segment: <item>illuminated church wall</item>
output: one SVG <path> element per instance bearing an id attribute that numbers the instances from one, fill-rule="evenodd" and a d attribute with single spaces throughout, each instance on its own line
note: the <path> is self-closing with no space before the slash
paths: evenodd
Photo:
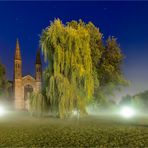
<path id="1" fill-rule="evenodd" d="M 28 109 L 28 98 L 30 93 L 34 91 L 35 92 L 37 92 L 41 90 L 41 86 L 42 72 L 42 65 L 40 55 L 40 51 L 39 49 L 36 56 L 35 71 L 36 69 L 35 77 L 29 76 L 31 75 L 22 76 L 22 66 L 23 68 L 21 54 L 19 43 L 19 42 L 17 39 L 16 45 L 14 61 L 14 74 L 13 85 L 14 101 L 15 109 L 23 110 L 24 109 Z"/>

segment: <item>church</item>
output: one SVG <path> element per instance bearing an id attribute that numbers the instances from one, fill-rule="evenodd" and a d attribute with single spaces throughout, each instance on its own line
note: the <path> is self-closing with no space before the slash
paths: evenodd
<path id="1" fill-rule="evenodd" d="M 13 84 L 14 103 L 15 109 L 20 110 L 27 110 L 28 108 L 28 97 L 31 92 L 39 92 L 41 90 L 42 80 L 42 66 L 40 54 L 40 50 L 37 51 L 36 59 L 35 64 L 35 77 L 33 77 L 30 75 L 23 76 L 22 73 L 22 68 L 23 66 L 22 61 L 21 52 L 18 39 L 17 38 L 16 44 L 14 60 L 14 69 Z"/>

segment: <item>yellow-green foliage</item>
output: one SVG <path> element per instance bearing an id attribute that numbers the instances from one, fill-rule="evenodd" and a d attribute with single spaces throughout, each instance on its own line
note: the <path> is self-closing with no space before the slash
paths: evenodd
<path id="1" fill-rule="evenodd" d="M 48 81 L 46 89 L 46 94 L 50 102 L 53 111 L 57 111 L 57 112 L 61 118 L 67 117 L 70 112 L 75 108 L 80 111 L 80 115 L 85 113 L 85 107 L 87 103 L 91 100 L 93 93 L 94 85 L 91 54 L 89 42 L 90 40 L 90 36 L 88 32 L 84 27 L 80 25 L 76 28 L 69 26 L 64 26 L 61 21 L 57 19 L 48 27 L 43 31 L 41 38 L 41 46 L 46 59 L 49 63 L 47 73 L 44 74 L 47 75 L 50 73 L 50 75 L 46 81 Z"/>
<path id="2" fill-rule="evenodd" d="M 79 110 L 81 115 L 85 113 L 85 108 L 89 101 L 93 100 L 94 101 L 101 105 L 108 103 L 107 99 L 106 99 L 109 95 L 113 95 L 114 90 L 120 89 L 122 85 L 127 85 L 127 81 L 124 79 L 121 68 L 121 65 L 123 61 L 123 55 L 119 45 L 114 37 L 109 37 L 107 40 L 105 46 L 103 43 L 102 34 L 98 28 L 94 24 L 90 22 L 87 24 L 81 21 L 83 20 L 69 22 L 64 26 L 61 21 L 57 19 L 48 27 L 43 31 L 41 38 L 41 45 L 45 58 L 49 64 L 44 72 L 44 76 L 46 89 L 45 93 L 50 102 L 52 110 L 60 114 L 61 119 L 62 118 L 68 115 L 71 110 L 75 109 Z"/>
<path id="3" fill-rule="evenodd" d="M 47 107 L 46 106 L 47 104 L 43 95 L 39 92 L 37 93 L 34 92 L 30 94 L 29 99 L 29 111 L 31 114 L 32 115 L 40 116 L 45 112 Z"/>
<path id="4" fill-rule="evenodd" d="M 106 104 L 108 100 L 109 95 L 113 95 L 114 94 L 114 90 L 118 89 L 122 86 L 127 84 L 123 76 L 121 68 L 121 65 L 123 61 L 123 55 L 121 52 L 120 46 L 118 44 L 115 38 L 113 37 L 109 37 L 106 42 L 106 44 L 103 44 L 103 35 L 100 31 L 98 27 L 95 26 L 92 22 L 86 23 L 81 20 L 77 21 L 72 21 L 67 23 L 67 25 L 73 28 L 78 28 L 78 26 L 83 26 L 88 32 L 90 36 L 89 45 L 90 43 L 91 54 L 92 64 L 94 83 L 94 102 L 102 106 Z"/>

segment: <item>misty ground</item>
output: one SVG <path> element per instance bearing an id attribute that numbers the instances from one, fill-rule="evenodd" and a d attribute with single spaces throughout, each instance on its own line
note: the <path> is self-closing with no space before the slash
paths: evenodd
<path id="1" fill-rule="evenodd" d="M 31 117 L 26 113 L 15 113 L 13 112 L 1 117 L 0 118 L 0 147 L 17 147 L 15 146 L 24 147 L 44 147 L 55 146 L 62 147 L 60 146 L 67 147 L 81 147 L 79 146 L 86 147 L 93 147 L 97 146 L 102 147 L 144 147 L 148 147 L 148 117 L 146 116 L 136 117 L 132 119 L 124 119 L 118 116 L 104 115 L 105 116 L 98 115 L 100 116 L 88 116 L 78 120 L 76 118 L 70 119 L 62 120 L 55 118 L 39 118 Z"/>

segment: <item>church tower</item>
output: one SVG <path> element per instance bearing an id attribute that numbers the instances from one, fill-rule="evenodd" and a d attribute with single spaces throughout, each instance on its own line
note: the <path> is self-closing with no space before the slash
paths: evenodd
<path id="1" fill-rule="evenodd" d="M 23 109 L 24 107 L 24 103 L 22 97 L 22 60 L 21 56 L 19 42 L 17 38 L 16 45 L 15 53 L 14 62 L 14 91 L 15 107 L 17 109 Z"/>
<path id="2" fill-rule="evenodd" d="M 42 75 L 42 66 L 40 53 L 40 49 L 38 49 L 36 57 L 36 61 L 35 66 L 36 72 L 35 76 L 36 82 L 36 91 L 40 91 L 41 89 Z"/>
<path id="3" fill-rule="evenodd" d="M 19 42 L 17 39 L 16 44 L 15 52 L 14 63 L 14 78 L 13 82 L 14 100 L 15 109 L 18 110 L 29 110 L 29 94 L 33 92 L 39 92 L 41 90 L 42 80 L 42 66 L 40 54 L 40 48 L 37 52 L 35 66 L 35 77 L 33 77 L 30 75 L 28 75 L 22 76 L 22 61 L 20 49 Z"/>

